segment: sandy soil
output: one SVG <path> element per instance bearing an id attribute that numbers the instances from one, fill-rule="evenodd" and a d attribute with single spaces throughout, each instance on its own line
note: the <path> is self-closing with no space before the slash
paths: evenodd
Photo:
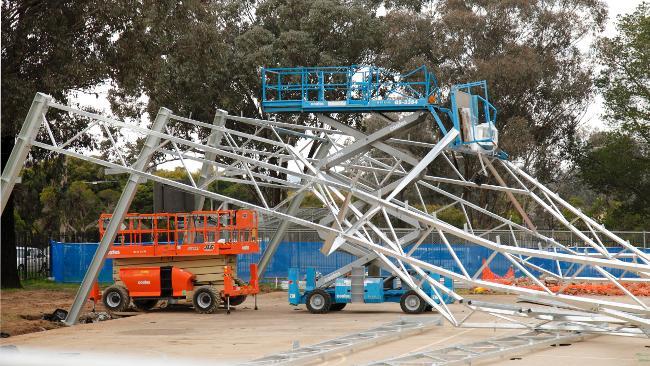
<path id="1" fill-rule="evenodd" d="M 28 289 L 24 290 L 11 290 L 7 291 L 3 290 L 0 294 L 0 331 L 12 336 L 58 328 L 64 326 L 60 323 L 42 320 L 43 314 L 50 314 L 58 308 L 68 310 L 73 300 L 76 291 L 74 288 L 53 290 L 47 289 L 32 290 Z M 89 302 L 86 307 L 86 311 L 90 311 L 93 307 Z M 98 304 L 96 311 L 104 311 L 103 306 Z"/>
<path id="2" fill-rule="evenodd" d="M 254 311 L 251 299 L 227 316 L 223 310 L 215 314 L 201 315 L 189 309 L 159 310 L 132 317 L 23 335 L 0 340 L 0 346 L 13 345 L 20 351 L 37 348 L 60 354 L 88 355 L 107 354 L 119 349 L 121 355 L 134 355 L 140 357 L 184 360 L 181 364 L 188 364 L 187 359 L 231 363 L 245 361 L 291 349 L 294 344 L 304 346 L 367 329 L 396 320 L 404 315 L 397 304 L 352 304 L 340 312 L 318 315 L 309 314 L 303 306 L 293 308 L 287 304 L 286 293 L 272 293 L 259 296 L 260 311 Z M 650 342 L 646 339 L 622 337 L 601 336 L 564 347 L 549 347 L 535 353 L 521 355 L 521 360 L 504 359 L 491 362 L 495 364 L 511 363 L 519 365 L 583 365 L 588 362 L 589 366 L 610 365 L 633 365 L 650 363 Z M 458 329 L 446 323 L 427 332 L 350 354 L 339 356 L 325 363 L 329 365 L 356 365 L 393 357 L 418 350 L 427 350 L 521 332 L 489 329 Z M 496 302 L 514 302 L 514 296 L 501 295 L 497 296 L 475 296 L 484 300 Z M 488 321 L 487 315 L 479 314 L 474 321 Z M 461 305 L 451 305 L 461 313 Z"/>

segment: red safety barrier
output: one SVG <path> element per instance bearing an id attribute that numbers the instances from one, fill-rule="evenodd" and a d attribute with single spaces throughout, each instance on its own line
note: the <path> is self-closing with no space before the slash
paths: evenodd
<path id="1" fill-rule="evenodd" d="M 626 295 L 624 291 L 614 284 L 605 282 L 592 283 L 584 282 L 573 282 L 566 284 L 549 284 L 546 286 L 551 292 L 556 293 L 562 290 L 562 294 L 573 295 L 589 295 L 612 296 L 619 296 Z M 481 279 L 485 281 L 514 286 L 541 291 L 545 291 L 541 286 L 537 285 L 528 277 L 523 277 L 515 278 L 514 270 L 511 266 L 504 276 L 500 276 L 496 274 L 490 269 L 488 265 L 483 268 Z M 644 283 L 623 283 L 623 287 L 635 296 L 650 296 L 650 284 Z M 485 264 L 485 258 L 482 263 Z"/>

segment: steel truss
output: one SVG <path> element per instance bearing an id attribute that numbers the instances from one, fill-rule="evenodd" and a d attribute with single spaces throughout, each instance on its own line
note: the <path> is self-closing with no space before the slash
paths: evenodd
<path id="1" fill-rule="evenodd" d="M 556 346 L 564 343 L 580 341 L 587 337 L 583 334 L 574 332 L 552 333 L 541 331 L 531 331 L 522 334 L 495 338 L 464 344 L 455 345 L 444 348 L 414 352 L 406 355 L 368 364 L 374 366 L 394 366 L 407 365 L 411 366 L 420 365 L 436 366 L 467 365 L 484 360 L 519 355 L 548 346 Z"/>
<path id="2" fill-rule="evenodd" d="M 428 331 L 434 327 L 442 325 L 442 319 L 438 316 L 420 317 L 403 318 L 360 332 L 347 335 L 308 346 L 296 348 L 292 350 L 266 356 L 241 364 L 241 366 L 296 365 L 303 365 L 318 362 L 322 362 L 345 353 L 352 353 L 367 348 Z"/>
<path id="3" fill-rule="evenodd" d="M 505 327 L 550 330 L 577 327 L 584 331 L 623 335 L 646 335 L 650 325 L 648 304 L 623 286 L 627 281 L 650 282 L 650 257 L 587 216 L 511 162 L 489 155 L 451 147 L 459 132 L 453 128 L 435 143 L 417 142 L 394 137 L 406 129 L 424 123 L 423 112 L 416 112 L 393 121 L 380 114 L 375 116 L 386 121 L 387 126 L 369 134 L 350 127 L 327 115 L 318 114 L 318 127 L 234 116 L 218 110 L 214 123 L 207 123 L 175 115 L 167 109 L 161 109 L 150 129 L 59 104 L 46 95 L 37 93 L 2 177 L 2 210 L 32 146 L 99 164 L 118 172 L 130 174 L 130 179 L 117 205 L 111 222 L 80 288 L 67 320 L 68 325 L 75 322 L 139 183 L 147 179 L 172 186 L 211 199 L 249 209 L 283 221 L 260 265 L 262 272 L 290 223 L 314 229 L 323 237 L 325 253 L 341 250 L 357 256 L 354 266 L 376 263 L 401 279 L 454 326 L 466 326 L 475 311 L 491 313 Z M 555 318 L 543 312 L 518 312 L 493 303 L 476 305 L 433 279 L 429 273 L 443 275 L 463 284 L 534 297 L 542 301 L 559 301 L 582 311 L 581 317 Z M 505 257 L 519 272 L 539 287 L 534 289 L 480 280 L 481 269 L 474 273 L 469 273 L 453 248 L 457 242 L 471 243 L 489 249 L 486 266 L 498 255 Z M 624 299 L 608 300 L 565 294 L 566 285 L 554 290 L 538 277 L 539 273 L 566 284 L 572 281 L 603 281 L 613 284 L 625 294 Z M 548 215 L 578 236 L 589 250 L 573 248 L 537 231 L 533 221 L 540 218 L 539 212 Z M 439 234 L 441 247 L 448 252 L 455 264 L 451 269 L 436 266 L 414 257 L 414 253 L 431 232 Z M 187 184 L 156 176 L 149 168 L 153 154 L 180 161 L 190 178 Z M 55 109 L 88 122 L 71 138 L 63 140 L 47 121 L 47 109 Z M 522 224 L 493 212 L 474 197 L 476 192 L 493 192 L 511 203 L 523 220 Z M 208 186 L 217 179 L 249 185 L 257 196 L 249 201 L 239 200 L 210 191 Z M 320 220 L 308 220 L 295 215 L 307 191 L 319 199 L 331 214 Z M 475 234 L 471 225 L 471 217 L 486 217 L 495 225 L 492 230 L 507 229 L 512 233 L 512 245 L 505 244 L 488 233 Z M 470 316 L 461 316 L 444 304 L 438 304 L 420 289 L 424 281 L 430 282 L 437 295 L 447 293 L 470 310 Z M 111 145 L 112 156 L 103 158 L 99 154 L 75 148 L 75 143 L 82 137 Z M 136 136 L 146 141 L 136 162 L 127 163 L 120 148 Z M 450 207 L 457 207 L 464 215 L 468 224 L 463 230 L 441 219 L 440 214 Z M 497 184 L 482 183 L 467 175 L 473 158 L 481 172 L 494 178 Z M 277 204 L 271 206 L 268 194 L 271 188 L 293 192 Z M 203 165 L 199 182 L 192 180 L 186 161 L 197 161 Z M 324 285 L 352 268 L 347 266 L 319 280 L 319 285 Z M 196 132 L 190 140 L 178 136 L 179 126 Z M 514 232 L 524 232 L 535 245 L 518 242 Z M 412 204 L 399 198 L 407 190 L 420 201 Z M 376 223 L 381 220 L 388 226 L 388 234 L 379 229 Z M 425 150 L 424 155 L 411 153 L 404 148 Z M 554 263 L 552 268 L 539 266 L 543 260 Z M 410 228 L 405 234 L 394 229 L 398 226 Z M 579 230 L 579 225 L 589 229 L 588 235 Z M 580 276 L 595 271 L 599 276 Z"/>

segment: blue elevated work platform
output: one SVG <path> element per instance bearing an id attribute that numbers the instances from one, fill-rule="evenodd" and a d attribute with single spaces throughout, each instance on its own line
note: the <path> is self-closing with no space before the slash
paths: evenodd
<path id="1" fill-rule="evenodd" d="M 449 103 L 443 106 L 441 89 L 434 74 L 428 71 L 425 65 L 407 73 L 400 74 L 375 66 L 352 65 L 348 66 L 275 68 L 263 68 L 261 77 L 262 87 L 262 110 L 267 113 L 352 113 L 430 111 L 443 135 L 452 126 L 461 132 L 452 145 L 457 148 L 465 148 L 479 152 L 496 152 L 498 134 L 495 126 L 497 110 L 488 100 L 487 82 L 483 81 L 452 85 L 449 91 Z M 504 152 L 499 152 L 502 158 L 508 157 Z"/>
<path id="2" fill-rule="evenodd" d="M 374 66 L 353 66 L 313 67 L 281 68 L 262 68 L 262 106 L 264 111 L 269 113 L 286 112 L 326 113 L 335 112 L 348 112 L 407 111 L 426 110 L 440 100 L 440 91 L 435 76 L 422 66 L 408 73 L 399 74 Z"/>

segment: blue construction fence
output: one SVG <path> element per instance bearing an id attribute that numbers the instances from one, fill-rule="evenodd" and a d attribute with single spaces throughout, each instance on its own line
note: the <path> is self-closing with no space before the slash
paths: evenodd
<path id="1" fill-rule="evenodd" d="M 267 280 L 287 278 L 288 268 L 295 267 L 303 271 L 307 268 L 315 268 L 319 273 L 327 274 L 353 261 L 357 257 L 337 251 L 328 257 L 320 252 L 322 242 L 282 242 L 268 266 L 264 276 Z M 56 282 L 78 283 L 82 280 L 99 243 L 64 243 L 51 241 L 52 265 L 52 275 Z M 415 257 L 431 264 L 459 273 L 458 267 L 444 244 L 423 244 L 414 253 Z M 468 273 L 472 274 L 479 270 L 484 260 L 492 254 L 492 250 L 473 244 L 452 244 L 454 251 L 465 267 Z M 259 261 L 261 254 L 247 254 L 238 256 L 238 277 L 245 281 L 250 278 L 249 265 Z M 513 264 L 501 254 L 497 254 L 490 263 L 489 268 L 498 275 L 504 275 Z M 557 263 L 550 259 L 533 258 L 529 262 L 544 269 L 557 272 Z M 99 278 L 100 282 L 112 282 L 112 259 L 107 259 L 101 271 Z M 580 266 L 565 262 L 560 262 L 562 273 L 566 276 L 571 276 Z M 593 267 L 586 267 L 579 273 L 579 277 L 602 277 Z M 614 277 L 623 274 L 622 270 L 607 268 Z M 594 248 L 574 248 L 581 252 L 595 252 Z M 515 266 L 516 277 L 525 276 Z M 261 242 L 261 253 L 266 248 L 267 242 Z M 617 253 L 622 248 L 610 248 L 611 253 Z M 541 271 L 529 270 L 536 275 L 540 275 Z M 635 275 L 626 273 L 624 277 L 635 277 Z"/>
<path id="2" fill-rule="evenodd" d="M 67 283 L 80 283 L 83 278 L 98 247 L 98 243 L 64 243 L 51 240 L 50 243 L 51 265 L 51 275 L 56 282 Z M 112 273 L 112 259 L 107 259 L 104 264 L 100 272 L 99 281 L 104 283 L 113 282 Z"/>

